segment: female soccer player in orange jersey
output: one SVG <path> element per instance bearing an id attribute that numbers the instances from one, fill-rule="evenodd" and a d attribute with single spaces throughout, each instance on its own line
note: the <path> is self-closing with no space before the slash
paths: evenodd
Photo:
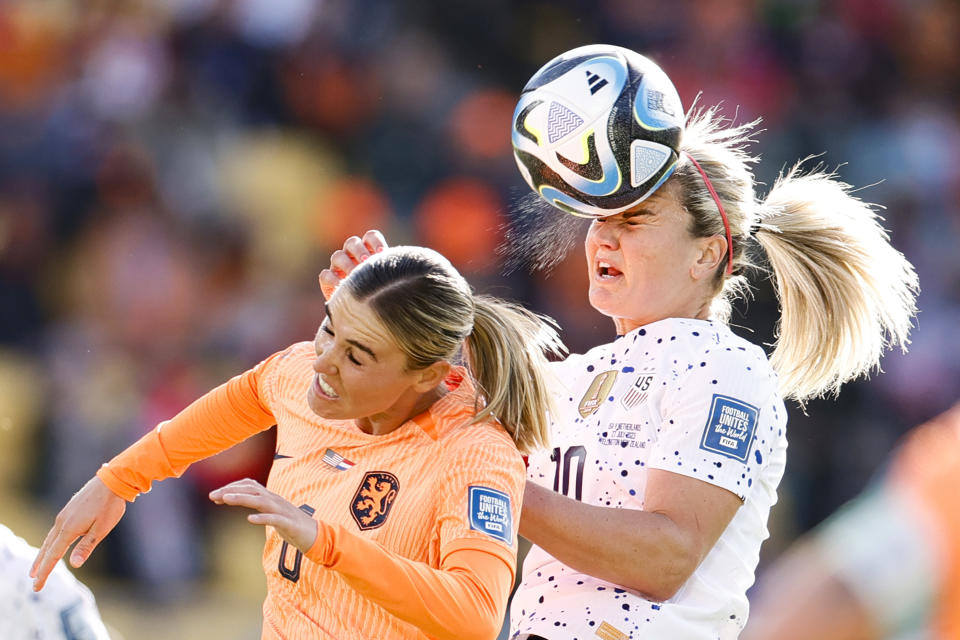
<path id="1" fill-rule="evenodd" d="M 277 424 L 277 451 L 266 488 L 251 479 L 236 482 L 211 492 L 212 501 L 255 509 L 248 521 L 267 526 L 263 563 L 268 582 L 262 638 L 411 639 L 493 639 L 500 629 L 515 571 L 516 533 L 525 474 L 521 452 L 542 445 L 546 426 L 545 352 L 562 349 L 554 330 L 539 318 L 508 303 L 472 294 L 468 284 L 444 257 L 428 249 L 398 247 L 376 252 L 347 276 L 329 299 L 326 316 L 313 343 L 297 343 L 208 393 L 103 466 L 59 514 L 30 571 L 39 591 L 56 562 L 79 537 L 70 562 L 78 567 L 124 514 L 125 502 L 150 489 L 151 481 L 182 474 L 189 465 Z"/>

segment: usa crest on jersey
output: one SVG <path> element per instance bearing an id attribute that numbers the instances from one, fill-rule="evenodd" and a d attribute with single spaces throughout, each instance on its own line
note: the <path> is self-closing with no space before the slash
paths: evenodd
<path id="1" fill-rule="evenodd" d="M 629 411 L 645 402 L 654 379 L 654 372 L 650 371 L 646 371 L 640 373 L 626 392 L 621 399 L 621 403 L 624 409 Z"/>

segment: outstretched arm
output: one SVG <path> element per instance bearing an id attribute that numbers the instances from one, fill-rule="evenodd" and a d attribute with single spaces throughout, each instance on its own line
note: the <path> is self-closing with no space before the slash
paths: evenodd
<path id="1" fill-rule="evenodd" d="M 125 511 L 125 501 L 132 501 L 141 493 L 148 491 L 153 481 L 181 475 L 190 464 L 224 450 L 275 423 L 273 415 L 260 401 L 258 388 L 260 376 L 269 362 L 281 354 L 276 354 L 253 369 L 235 377 L 197 400 L 172 419 L 159 425 L 98 470 L 96 475 L 61 509 L 38 554 L 30 572 L 36 592 L 42 589 L 51 571 L 73 543 L 80 539 L 69 560 L 76 567 L 83 564 L 98 544 L 116 525 Z"/>
<path id="2" fill-rule="evenodd" d="M 302 551 L 308 559 L 338 572 L 354 588 L 398 618 L 416 626 L 431 637 L 440 640 L 492 640 L 499 633 L 514 575 L 513 567 L 498 555 L 476 548 L 475 542 L 446 554 L 437 569 L 389 551 L 374 541 L 356 535 L 343 528 L 315 520 L 283 498 L 271 492 L 255 481 L 248 479 L 232 483 L 210 493 L 210 498 L 216 503 L 247 507 L 258 511 L 248 516 L 249 522 L 274 527 L 279 535 Z"/>

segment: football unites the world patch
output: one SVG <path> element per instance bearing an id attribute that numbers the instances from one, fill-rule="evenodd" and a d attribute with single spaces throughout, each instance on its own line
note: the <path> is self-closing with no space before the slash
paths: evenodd
<path id="1" fill-rule="evenodd" d="M 713 394 L 710 411 L 699 448 L 746 462 L 755 433 L 758 420 L 759 408 L 728 396 Z"/>
<path id="2" fill-rule="evenodd" d="M 511 501 L 507 493 L 481 486 L 469 486 L 469 511 L 470 529 L 483 532 L 492 537 L 511 545 L 513 540 Z"/>

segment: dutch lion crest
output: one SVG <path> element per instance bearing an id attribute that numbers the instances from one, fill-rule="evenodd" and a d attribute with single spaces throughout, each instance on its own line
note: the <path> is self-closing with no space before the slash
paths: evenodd
<path id="1" fill-rule="evenodd" d="M 396 477 L 391 473 L 382 471 L 372 471 L 366 473 L 351 503 L 351 512 L 360 529 L 365 530 L 379 527 L 384 523 L 395 500 L 399 489 L 399 483 Z"/>

